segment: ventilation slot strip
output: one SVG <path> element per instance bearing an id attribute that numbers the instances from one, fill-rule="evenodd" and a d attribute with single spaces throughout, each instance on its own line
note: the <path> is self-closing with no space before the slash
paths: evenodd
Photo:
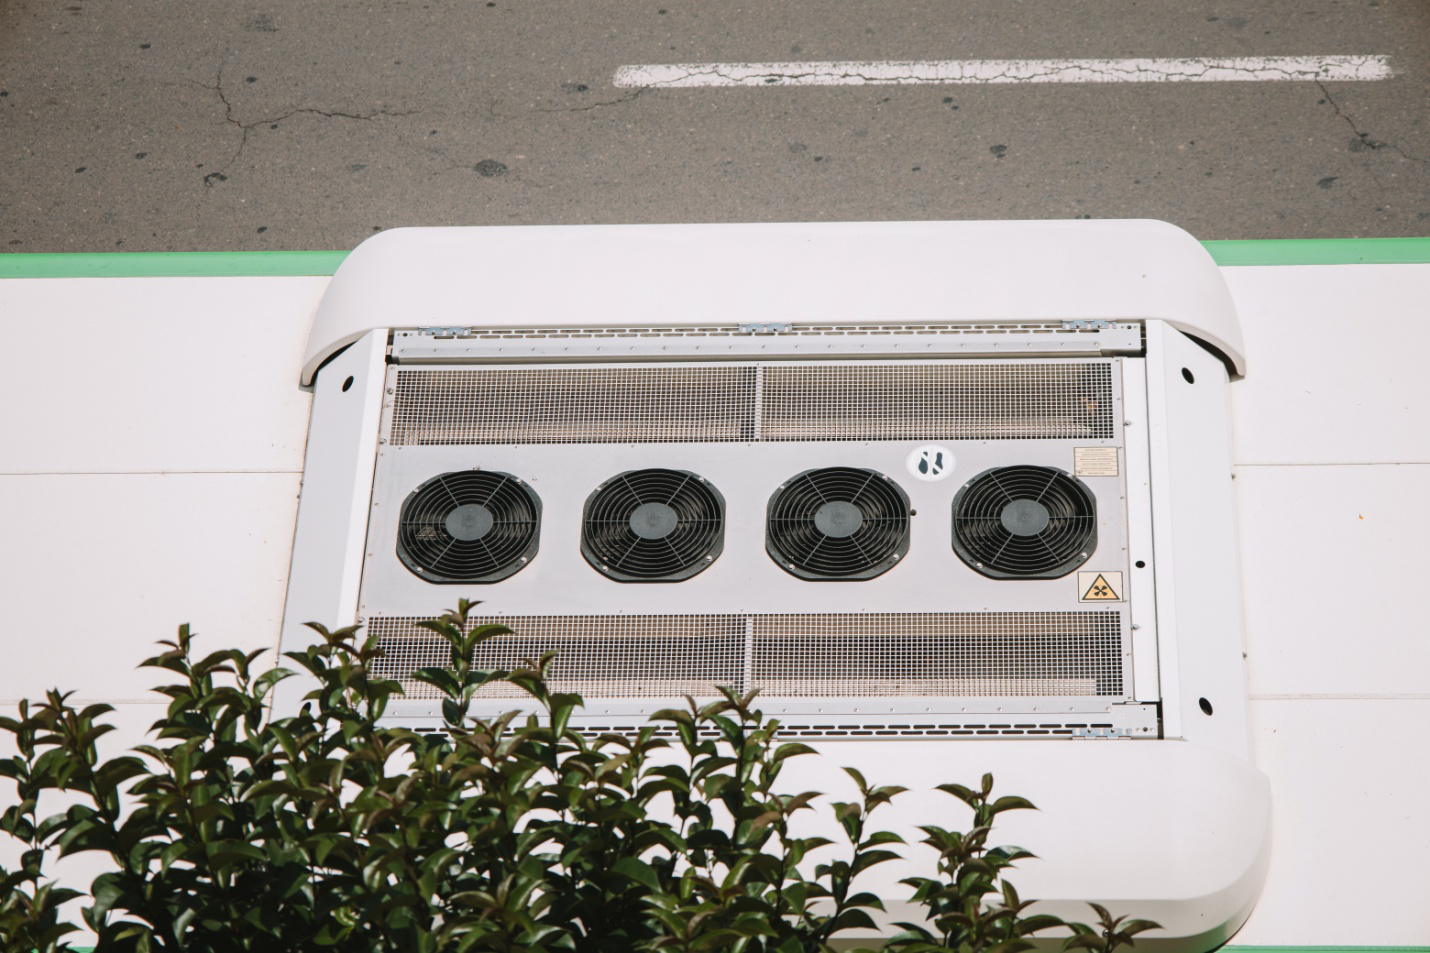
<path id="1" fill-rule="evenodd" d="M 1117 436 L 1111 361 L 829 363 L 785 365 L 674 365 L 626 368 L 399 369 L 396 374 L 390 437 L 393 446 L 420 445 L 955 439 L 1109 439 Z"/>
<path id="2" fill-rule="evenodd" d="M 653 338 L 745 338 L 750 333 L 739 324 L 728 325 L 645 327 L 611 327 L 449 328 L 427 335 L 436 340 L 510 341 L 526 340 L 530 341 Z M 1002 336 L 1015 332 L 1073 337 L 1099 334 L 1104 329 L 1091 322 L 1078 326 L 1068 326 L 1061 322 L 1028 322 L 1020 323 L 953 324 L 949 323 L 852 325 L 793 325 L 780 332 L 784 337 L 830 337 L 879 335 Z M 422 333 L 406 331 L 398 334 L 416 339 Z"/>
<path id="3" fill-rule="evenodd" d="M 1115 732 L 1119 729 L 1112 723 L 1077 722 L 1011 725 L 1007 724 L 955 723 L 912 724 L 902 723 L 847 725 L 839 726 L 780 721 L 779 736 L 783 738 L 795 737 L 811 739 L 887 738 L 1010 737 L 1043 738 L 1071 738 L 1087 736 L 1097 732 Z M 648 727 L 653 737 L 665 739 L 679 738 L 674 728 L 660 724 L 597 724 L 574 718 L 572 725 L 588 737 L 604 734 L 628 736 Z M 445 728 L 419 727 L 415 731 L 422 734 L 446 734 Z M 700 737 L 720 738 L 719 730 L 706 728 L 699 731 Z"/>
<path id="4" fill-rule="evenodd" d="M 716 686 L 725 685 L 775 698 L 911 698 L 915 697 L 1119 699 L 1123 697 L 1122 617 L 1115 611 L 938 613 L 486 617 L 470 620 L 471 625 L 505 625 L 513 632 L 483 641 L 474 652 L 473 665 L 482 670 L 520 668 L 547 652 L 557 653 L 548 672 L 552 690 L 578 693 L 589 699 L 631 699 L 718 695 Z M 367 627 L 385 654 L 372 667 L 375 675 L 400 681 L 409 699 L 440 698 L 435 689 L 411 678 L 416 669 L 448 665 L 448 644 L 417 625 L 417 618 L 381 617 L 369 620 Z M 497 682 L 482 691 L 486 698 L 525 698 L 525 693 L 511 685 Z"/>

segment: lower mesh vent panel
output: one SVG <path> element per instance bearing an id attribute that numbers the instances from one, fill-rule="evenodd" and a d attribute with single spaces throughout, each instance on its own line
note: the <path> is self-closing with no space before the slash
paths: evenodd
<path id="1" fill-rule="evenodd" d="M 867 697 L 1119 697 L 1123 695 L 1121 624 L 1118 612 L 936 613 L 728 615 L 480 617 L 469 621 L 475 626 L 502 624 L 515 631 L 479 644 L 472 661 L 478 669 L 512 669 L 551 650 L 558 653 L 549 672 L 552 690 L 577 692 L 589 699 L 629 699 L 716 694 L 715 685 L 727 685 L 773 698 Z M 437 690 L 410 678 L 415 669 L 448 665 L 448 645 L 417 625 L 417 618 L 371 618 L 367 625 L 384 652 L 373 673 L 401 681 L 409 699 L 437 699 Z M 483 697 L 527 697 L 513 686 L 491 685 Z"/>

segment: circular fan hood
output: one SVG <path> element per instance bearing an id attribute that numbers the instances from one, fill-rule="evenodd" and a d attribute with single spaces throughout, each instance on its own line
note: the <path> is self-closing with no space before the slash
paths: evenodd
<path id="1" fill-rule="evenodd" d="M 582 531 L 582 553 L 594 569 L 620 582 L 679 582 L 703 571 L 722 553 L 724 536 L 724 498 L 699 475 L 683 470 L 652 468 L 624 472 L 601 484 L 585 502 Z"/>
<path id="2" fill-rule="evenodd" d="M 805 471 L 783 484 L 770 498 L 767 513 L 767 552 L 783 569 L 802 579 L 822 581 L 871 579 L 888 570 L 908 552 L 910 503 L 906 494 L 898 484 L 876 470 L 847 467 L 834 467 Z"/>
<path id="3" fill-rule="evenodd" d="M 526 484 L 512 475 L 495 471 L 469 470 L 442 474 L 423 483 L 403 501 L 399 518 L 397 553 L 404 565 L 415 574 L 433 583 L 492 583 L 507 578 L 526 566 L 537 552 L 541 509 L 540 499 Z"/>
<path id="4" fill-rule="evenodd" d="M 953 502 L 953 547 L 961 559 L 978 573 L 994 578 L 1048 579 L 1067 575 L 1085 562 L 1096 548 L 1096 508 L 1094 494 L 1079 480 L 1059 468 L 1025 465 L 994 468 L 979 474 L 961 488 Z"/>

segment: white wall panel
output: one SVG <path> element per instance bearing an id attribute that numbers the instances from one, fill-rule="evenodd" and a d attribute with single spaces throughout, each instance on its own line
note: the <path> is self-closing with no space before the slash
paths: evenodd
<path id="1" fill-rule="evenodd" d="M 0 382 L 0 405 L 9 409 L 0 422 L 0 440 L 6 448 L 0 466 L 2 473 L 301 470 L 310 396 L 297 387 L 302 353 L 313 314 L 328 278 L 124 278 L 77 280 L 30 279 L 0 282 L 0 334 L 10 358 Z"/>
<path id="2" fill-rule="evenodd" d="M 154 654 L 155 641 L 173 636 L 179 623 L 189 622 L 202 637 L 200 647 L 277 647 L 299 489 L 297 474 L 172 474 L 0 476 L 0 596 L 7 608 L 4 621 L 4 664 L 0 666 L 0 705 L 57 686 L 78 691 L 80 698 L 152 701 L 145 691 L 162 673 L 136 670 L 137 661 Z"/>
<path id="3" fill-rule="evenodd" d="M 1252 702 L 1257 764 L 1272 780 L 1272 860 L 1260 901 L 1248 922 L 1232 941 L 1234 945 L 1393 946 L 1425 944 L 1430 936 L 1430 816 L 1425 809 L 1425 792 L 1430 786 L 1430 763 L 1423 755 L 1423 739 L 1430 734 L 1430 699 L 1407 700 L 1281 700 Z"/>
<path id="4" fill-rule="evenodd" d="M 1430 374 L 1424 373 L 1430 342 L 1430 264 L 1294 267 L 1235 267 L 1222 269 L 1242 320 L 1249 369 L 1246 378 L 1232 387 L 1236 462 L 1241 464 L 1430 462 Z"/>
<path id="5" fill-rule="evenodd" d="M 1418 502 L 1430 487 L 1430 465 L 1383 465 L 1377 466 L 1237 467 L 1236 474 L 1251 692 L 1253 696 L 1296 694 L 1430 695 L 1430 623 L 1424 602 L 1430 558 L 1424 543 L 1430 536 L 1430 510 Z"/>

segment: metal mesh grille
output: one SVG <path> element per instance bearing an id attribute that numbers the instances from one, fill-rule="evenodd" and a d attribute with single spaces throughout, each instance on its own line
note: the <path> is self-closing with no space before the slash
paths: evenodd
<path id="1" fill-rule="evenodd" d="M 517 668 L 547 652 L 558 653 L 549 671 L 549 683 L 554 691 L 577 692 L 588 698 L 630 698 L 712 694 L 716 685 L 734 685 L 741 682 L 746 626 L 742 616 L 694 615 L 686 616 L 544 616 L 472 618 L 472 626 L 499 624 L 511 627 L 515 634 L 495 637 L 480 644 L 473 655 L 473 666 L 483 670 Z M 423 667 L 446 667 L 451 660 L 448 644 L 415 624 L 415 618 L 375 618 L 368 623 L 370 633 L 377 636 L 385 655 L 374 667 L 374 674 L 401 681 L 408 698 L 438 698 L 440 694 L 433 687 L 411 680 L 411 673 Z M 529 697 L 515 686 L 495 684 L 482 691 L 483 697 Z"/>
<path id="2" fill-rule="evenodd" d="M 504 624 L 517 633 L 493 638 L 479 645 L 472 662 L 480 669 L 509 669 L 550 650 L 558 653 L 550 672 L 553 690 L 578 692 L 589 698 L 633 698 L 715 694 L 715 685 L 757 688 L 768 697 L 1119 697 L 1123 692 L 1120 614 L 1112 611 L 1078 612 L 934 613 L 629 616 L 555 616 L 487 617 L 470 620 L 473 625 Z M 416 625 L 416 618 L 374 618 L 367 625 L 385 653 L 374 668 L 375 674 L 402 682 L 409 699 L 437 698 L 437 691 L 410 678 L 415 669 L 448 665 L 447 644 Z M 524 697 L 508 685 L 488 688 L 487 697 Z"/>
<path id="3" fill-rule="evenodd" d="M 1117 696 L 1122 694 L 1120 623 L 1116 612 L 977 613 L 832 615 L 769 615 L 752 617 L 752 686 L 768 696 L 816 697 L 827 696 Z"/>
<path id="4" fill-rule="evenodd" d="M 662 366 L 630 368 L 585 367 L 525 369 L 405 370 L 397 372 L 391 438 L 393 445 L 836 440 L 1112 438 L 1116 435 L 1111 361 L 1029 362 L 965 361 L 940 363 Z"/>
<path id="5" fill-rule="evenodd" d="M 774 365 L 763 368 L 762 437 L 766 440 L 973 439 L 1106 438 L 1115 436 L 1110 362 L 972 362 L 882 365 L 834 364 L 803 366 Z"/>
<path id="6" fill-rule="evenodd" d="M 456 371 L 406 370 L 397 373 L 391 439 L 393 445 L 747 441 L 754 438 L 755 367 L 718 365 L 639 368 L 582 368 L 465 370 Z"/>

